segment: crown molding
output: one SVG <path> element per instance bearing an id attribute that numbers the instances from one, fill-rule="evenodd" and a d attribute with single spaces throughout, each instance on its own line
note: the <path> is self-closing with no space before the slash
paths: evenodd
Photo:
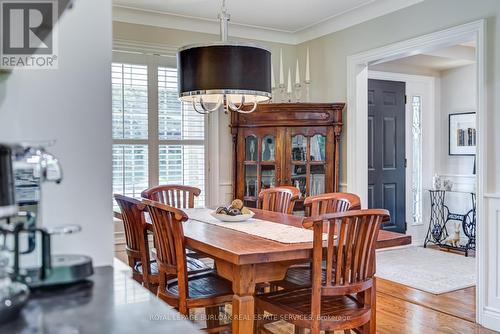
<path id="1" fill-rule="evenodd" d="M 375 1 L 346 12 L 340 15 L 335 16 L 327 20 L 296 32 L 296 43 L 299 44 L 321 37 L 325 35 L 345 29 L 350 27 L 376 18 L 402 9 L 422 2 L 425 0 L 386 0 L 384 1 Z"/>
<path id="2" fill-rule="evenodd" d="M 218 20 L 212 20 L 174 15 L 170 13 L 119 6 L 113 6 L 113 21 L 153 26 L 165 28 L 174 29 L 219 35 L 220 26 Z M 285 31 L 238 24 L 231 22 L 229 23 L 230 31 L 230 35 L 234 37 L 294 45 L 297 44 L 295 33 Z"/>
<path id="3" fill-rule="evenodd" d="M 302 43 L 349 27 L 401 9 L 425 1 L 423 0 L 387 0 L 377 1 L 373 0 L 363 5 L 341 13 L 297 31 L 289 31 L 257 26 L 247 25 L 231 22 L 229 23 L 231 36 L 241 38 L 294 45 Z M 219 35 L 219 24 L 217 20 L 177 15 L 166 12 L 115 5 L 113 9 L 113 17 L 114 21 L 190 31 Z"/>

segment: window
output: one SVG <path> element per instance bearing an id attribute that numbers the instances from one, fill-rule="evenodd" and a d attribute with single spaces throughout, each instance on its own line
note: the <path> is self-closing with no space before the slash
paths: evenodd
<path id="1" fill-rule="evenodd" d="M 182 184 L 198 187 L 203 191 L 194 204 L 198 206 L 205 206 L 205 117 L 195 112 L 191 106 L 178 100 L 177 69 L 163 66 L 145 61 L 145 64 L 112 63 L 113 170 L 113 192 L 138 198 L 144 189 L 157 184 Z"/>
<path id="2" fill-rule="evenodd" d="M 413 224 L 417 225 L 422 223 L 422 96 L 413 96 L 412 99 L 412 169 L 412 182 Z"/>

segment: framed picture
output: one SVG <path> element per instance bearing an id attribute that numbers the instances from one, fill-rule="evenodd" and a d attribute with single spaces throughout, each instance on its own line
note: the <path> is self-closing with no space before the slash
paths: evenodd
<path id="1" fill-rule="evenodd" d="M 449 114 L 449 155 L 466 156 L 474 156 L 476 153 L 476 112 L 468 112 L 466 113 L 461 113 Z"/>

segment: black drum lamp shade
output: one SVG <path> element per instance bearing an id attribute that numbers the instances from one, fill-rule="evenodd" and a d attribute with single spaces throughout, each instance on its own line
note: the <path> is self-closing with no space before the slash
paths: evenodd
<path id="1" fill-rule="evenodd" d="M 214 43 L 213 44 L 189 46 L 182 48 L 178 54 L 179 80 L 179 96 L 182 101 L 191 102 L 197 98 L 202 97 L 205 102 L 216 103 L 222 94 L 235 101 L 240 101 L 243 95 L 246 102 L 261 102 L 269 100 L 271 96 L 271 51 L 255 46 L 238 44 Z"/>
<path id="2" fill-rule="evenodd" d="M 243 94 L 256 97 L 261 101 L 271 98 L 271 54 L 268 50 L 254 46 L 231 44 L 209 44 L 211 45 L 189 46 L 181 49 L 178 54 L 180 98 L 186 101 L 185 97 L 204 94 Z"/>

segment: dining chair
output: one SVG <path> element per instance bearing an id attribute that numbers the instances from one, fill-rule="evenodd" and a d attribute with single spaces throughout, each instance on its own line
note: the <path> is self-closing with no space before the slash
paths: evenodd
<path id="1" fill-rule="evenodd" d="M 321 194 L 313 196 L 306 197 L 304 201 L 305 213 L 307 217 L 317 216 L 328 213 L 343 212 L 349 210 L 356 210 L 361 209 L 361 203 L 360 198 L 356 194 L 341 192 L 337 192 L 333 193 L 329 193 Z"/>
<path id="2" fill-rule="evenodd" d="M 349 193 L 329 193 L 307 197 L 304 201 L 307 216 L 320 216 L 321 214 L 343 212 L 350 210 L 358 210 L 361 208 L 359 196 Z M 271 290 L 277 290 L 277 288 L 294 289 L 311 285 L 311 267 L 310 262 L 306 264 L 300 264 L 292 266 L 289 268 L 284 279 L 279 281 L 271 282 Z M 306 220 L 302 223 L 305 228 L 312 228 L 308 225 L 310 221 Z"/>
<path id="3" fill-rule="evenodd" d="M 128 263 L 132 270 L 132 277 L 140 283 L 148 288 L 159 283 L 157 272 L 156 264 L 150 260 L 150 255 L 146 224 L 144 217 L 144 206 L 136 199 L 121 195 L 115 193 L 114 198 L 121 211 L 121 218 L 123 222 L 125 235 L 126 247 L 126 252 L 128 259 Z M 144 271 L 143 264 L 149 264 Z"/>
<path id="4" fill-rule="evenodd" d="M 219 316 L 219 307 L 232 302 L 233 294 L 231 282 L 218 276 L 214 270 L 206 271 L 202 273 L 194 274 L 187 273 L 187 261 L 185 240 L 182 223 L 189 219 L 182 210 L 154 201 L 143 199 L 152 221 L 154 234 L 158 242 L 157 257 L 159 276 L 159 286 L 157 292 L 158 297 L 177 309 L 184 315 L 188 315 L 191 308 L 204 308 L 207 315 L 207 326 L 206 331 L 210 333 L 230 330 L 229 325 L 221 325 L 217 319 L 214 322 L 214 316 Z"/>
<path id="5" fill-rule="evenodd" d="M 154 291 L 159 282 L 158 269 L 156 261 L 151 259 L 148 235 L 148 230 L 151 230 L 151 224 L 147 223 L 144 214 L 147 211 L 145 205 L 136 199 L 115 193 L 114 197 L 121 210 L 121 220 L 123 221 L 126 243 L 126 251 L 128 259 L 128 263 L 132 270 L 132 277 L 147 288 Z M 211 269 L 201 261 L 189 258 L 187 265 L 189 271 L 198 273 Z"/>
<path id="6" fill-rule="evenodd" d="M 195 197 L 197 197 L 201 194 L 201 190 L 199 188 L 183 185 L 174 185 L 171 184 L 167 185 L 161 185 L 149 188 L 143 191 L 140 195 L 144 198 L 155 201 L 177 208 L 181 209 L 194 208 L 194 203 Z"/>
<path id="7" fill-rule="evenodd" d="M 372 316 L 372 306 L 375 302 L 375 287 L 374 283 L 375 265 L 375 246 L 382 221 L 389 216 L 388 210 L 376 209 L 366 209 L 328 214 L 307 218 L 306 222 L 313 228 L 312 279 L 312 286 L 291 290 L 282 290 L 255 296 L 256 315 L 256 327 L 259 333 L 269 333 L 263 326 L 262 316 L 266 311 L 276 317 L 272 319 L 284 319 L 294 325 L 296 329 L 310 328 L 310 334 L 319 334 L 321 329 L 328 333 L 332 333 L 336 330 L 343 330 L 348 334 L 352 328 L 358 333 L 373 334 L 370 324 Z M 327 240 L 322 239 L 326 227 Z M 326 262 L 326 270 L 323 269 L 323 262 Z M 322 248 L 327 244 L 326 251 Z"/>
<path id="8" fill-rule="evenodd" d="M 259 207 L 263 210 L 277 212 L 281 213 L 292 214 L 294 206 L 296 201 L 300 195 L 300 191 L 298 188 L 291 186 L 279 186 L 262 190 L 259 194 Z"/>
<path id="9" fill-rule="evenodd" d="M 180 209 L 185 209 L 194 208 L 194 203 L 195 197 L 197 197 L 201 194 L 201 190 L 199 188 L 183 185 L 167 184 L 169 185 L 161 185 L 149 188 L 141 192 L 141 197 L 151 200 L 159 202 L 166 205 Z M 206 255 L 199 252 L 188 250 L 187 253 L 189 257 L 197 259 L 204 259 L 208 258 Z"/>

